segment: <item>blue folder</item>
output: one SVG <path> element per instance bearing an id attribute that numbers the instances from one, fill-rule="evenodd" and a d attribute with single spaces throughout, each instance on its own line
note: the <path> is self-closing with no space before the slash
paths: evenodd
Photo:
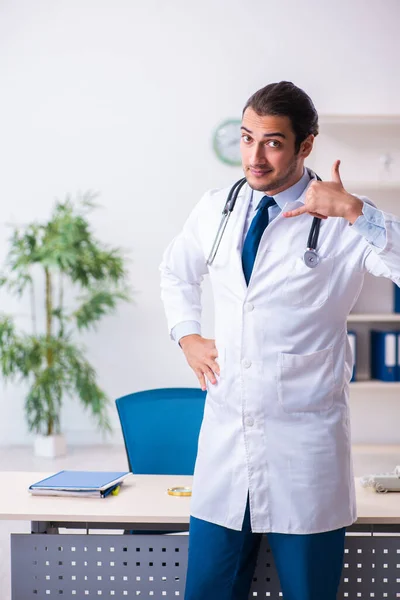
<path id="1" fill-rule="evenodd" d="M 397 335 L 397 364 L 396 381 L 399 381 L 400 383 L 400 333 L 398 330 Z"/>
<path id="2" fill-rule="evenodd" d="M 400 313 L 400 287 L 394 283 L 393 282 L 394 290 L 394 312 L 396 313 Z"/>
<path id="3" fill-rule="evenodd" d="M 398 353 L 398 331 L 385 331 L 371 330 L 371 378 L 391 382 L 396 381 L 398 374 L 398 364 L 399 360 Z"/>
<path id="4" fill-rule="evenodd" d="M 91 497 L 105 497 L 119 486 L 131 472 L 78 471 L 68 470 L 64 470 L 33 484 L 29 487 L 29 491 L 33 494 L 40 495 L 57 495 L 68 496 Z"/>

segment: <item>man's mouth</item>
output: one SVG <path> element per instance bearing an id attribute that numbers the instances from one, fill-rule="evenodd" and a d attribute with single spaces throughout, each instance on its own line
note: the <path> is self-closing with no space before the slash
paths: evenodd
<path id="1" fill-rule="evenodd" d="M 261 177 L 266 175 L 267 174 L 272 172 L 272 169 L 265 169 L 249 167 L 249 169 L 252 175 L 253 175 L 256 177 Z"/>

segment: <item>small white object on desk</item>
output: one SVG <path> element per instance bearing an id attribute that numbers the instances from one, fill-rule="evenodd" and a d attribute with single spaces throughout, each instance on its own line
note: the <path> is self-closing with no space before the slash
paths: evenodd
<path id="1" fill-rule="evenodd" d="M 360 482 L 363 487 L 370 487 L 374 488 L 377 492 L 381 493 L 392 492 L 400 492 L 400 464 L 391 472 L 365 476 L 360 479 Z"/>

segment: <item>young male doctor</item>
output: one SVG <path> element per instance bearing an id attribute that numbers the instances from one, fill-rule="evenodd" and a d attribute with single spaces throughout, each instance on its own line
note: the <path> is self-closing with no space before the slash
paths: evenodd
<path id="1" fill-rule="evenodd" d="M 366 199 L 348 193 L 341 182 L 338 160 L 333 164 L 331 181 L 321 182 L 304 165 L 318 133 L 318 116 L 309 95 L 288 81 L 265 86 L 249 99 L 243 111 L 241 147 L 243 168 L 247 182 L 241 190 L 212 264 L 207 263 L 229 190 L 209 190 L 192 211 L 181 232 L 166 249 L 162 264 L 162 295 L 171 335 L 180 345 L 207 396 L 194 477 L 191 510 L 188 565 L 185 600 L 244 600 L 248 597 L 262 533 L 267 533 L 285 600 L 335 600 L 343 563 L 345 528 L 357 520 L 351 450 L 348 392 L 353 362 L 346 329 L 346 319 L 361 290 L 365 273 L 387 277 L 400 284 L 400 219 L 377 209 Z M 201 337 L 201 280 L 206 273 L 210 275 L 215 303 L 215 340 Z M 314 215 L 321 219 L 317 245 L 318 264 L 312 268 L 303 260 Z"/>

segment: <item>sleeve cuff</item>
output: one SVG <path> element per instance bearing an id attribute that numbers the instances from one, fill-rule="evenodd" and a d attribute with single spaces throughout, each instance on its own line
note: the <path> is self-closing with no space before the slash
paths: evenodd
<path id="1" fill-rule="evenodd" d="M 383 213 L 378 209 L 364 201 L 362 210 L 363 214 L 359 216 L 353 224 L 352 227 L 356 232 L 364 237 L 371 244 L 381 249 L 385 247 L 386 241 L 386 232 L 385 221 Z"/>
<path id="2" fill-rule="evenodd" d="M 171 337 L 175 342 L 179 343 L 180 339 L 185 336 L 195 334 L 201 335 L 201 326 L 199 322 L 195 321 L 184 321 L 177 324 L 171 331 Z"/>

